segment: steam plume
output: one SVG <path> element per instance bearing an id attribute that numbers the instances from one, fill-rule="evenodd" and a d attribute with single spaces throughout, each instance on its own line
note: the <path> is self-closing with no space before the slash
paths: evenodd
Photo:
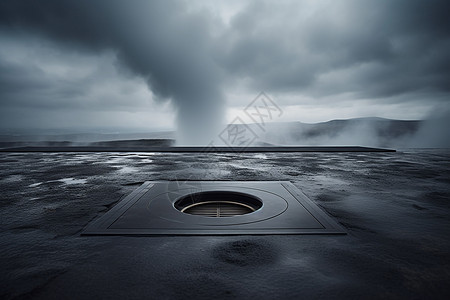
<path id="1" fill-rule="evenodd" d="M 223 109 L 223 97 L 218 84 L 218 70 L 209 53 L 209 20 L 207 16 L 188 12 L 183 2 L 161 1 L 133 1 L 132 5 L 128 2 L 115 0 L 81 1 L 51 0 L 47 1 L 1 1 L 0 6 L 0 29 L 17 30 L 17 34 L 24 32 L 33 33 L 52 40 L 62 46 L 77 47 L 82 51 L 115 51 L 121 66 L 146 79 L 149 87 L 159 101 L 171 100 L 176 109 L 179 144 L 205 144 L 211 139 L 222 119 Z"/>

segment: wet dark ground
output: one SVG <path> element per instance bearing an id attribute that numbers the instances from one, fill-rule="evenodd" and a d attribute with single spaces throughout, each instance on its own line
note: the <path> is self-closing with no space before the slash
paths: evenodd
<path id="1" fill-rule="evenodd" d="M 249 153 L 245 154 L 179 153 L 0 153 L 0 221 L 1 225 L 0 248 L 0 299 L 93 299 L 106 298 L 123 299 L 156 298 L 160 299 L 215 298 L 367 298 L 450 299 L 450 150 L 421 150 L 407 149 L 392 153 Z M 346 228 L 348 236 L 164 236 L 160 237 L 80 236 L 81 230 L 91 221 L 104 213 L 143 182 L 151 180 L 290 180 L 325 211 Z"/>

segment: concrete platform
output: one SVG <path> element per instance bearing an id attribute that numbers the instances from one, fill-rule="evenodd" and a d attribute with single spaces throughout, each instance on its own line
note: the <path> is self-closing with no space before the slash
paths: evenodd
<path id="1" fill-rule="evenodd" d="M 344 230 L 333 220 L 291 183 L 286 181 L 185 181 L 182 185 L 172 181 L 147 181 L 116 205 L 107 213 L 89 224 L 82 234 L 87 235 L 212 235 L 262 235 L 309 234 L 345 234 Z M 213 192 L 219 195 L 224 192 L 229 193 L 238 193 L 238 195 L 249 195 L 260 201 L 261 207 L 253 213 L 223 218 L 198 216 L 186 214 L 176 209 L 176 202 L 181 198 L 205 192 Z"/>
<path id="2" fill-rule="evenodd" d="M 401 149 L 396 152 L 290 153 L 131 153 L 0 153 L 0 299 L 7 299 L 297 299 L 301 298 L 342 299 L 450 299 L 450 150 L 429 150 Z M 91 221 L 99 218 L 146 181 L 169 181 L 180 182 L 184 180 L 257 181 L 290 181 L 327 214 L 346 229 L 347 235 L 171 236 L 80 236 L 82 232 Z"/>

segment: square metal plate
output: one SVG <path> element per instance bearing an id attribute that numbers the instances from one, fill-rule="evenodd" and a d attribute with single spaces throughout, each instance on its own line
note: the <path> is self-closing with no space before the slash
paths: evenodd
<path id="1" fill-rule="evenodd" d="M 342 227 L 333 220 L 291 183 L 286 181 L 188 181 L 181 183 L 177 181 L 154 182 L 148 181 L 122 200 L 103 216 L 89 224 L 82 233 L 82 235 L 239 235 L 246 234 L 250 235 L 287 234 L 346 234 Z M 211 191 L 229 191 L 253 195 L 263 201 L 263 207 L 249 214 L 222 218 L 209 217 L 186 214 L 176 209 L 174 203 L 180 198 L 190 194 Z"/>

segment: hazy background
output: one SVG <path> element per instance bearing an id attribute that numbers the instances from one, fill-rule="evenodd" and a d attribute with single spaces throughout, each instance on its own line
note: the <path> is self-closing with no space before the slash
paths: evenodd
<path id="1" fill-rule="evenodd" d="M 257 133 L 261 142 L 285 144 L 349 144 L 401 146 L 450 147 L 450 61 L 447 56 L 450 51 L 450 1 L 387 0 L 235 1 L 74 1 L 52 0 L 38 1 L 8 0 L 0 2 L 0 131 L 5 139 L 18 134 L 41 135 L 79 133 L 113 133 L 118 134 L 156 132 L 170 132 L 163 137 L 176 138 L 180 144 L 206 144 L 221 132 L 223 126 L 239 117 L 245 122 L 253 123 L 242 111 L 261 91 L 265 91 L 281 109 L 283 113 L 270 121 L 279 122 Z M 376 117 L 403 120 L 428 120 L 423 122 L 395 123 L 375 119 L 319 124 L 315 131 L 303 123 L 321 123 L 333 119 Z"/>

